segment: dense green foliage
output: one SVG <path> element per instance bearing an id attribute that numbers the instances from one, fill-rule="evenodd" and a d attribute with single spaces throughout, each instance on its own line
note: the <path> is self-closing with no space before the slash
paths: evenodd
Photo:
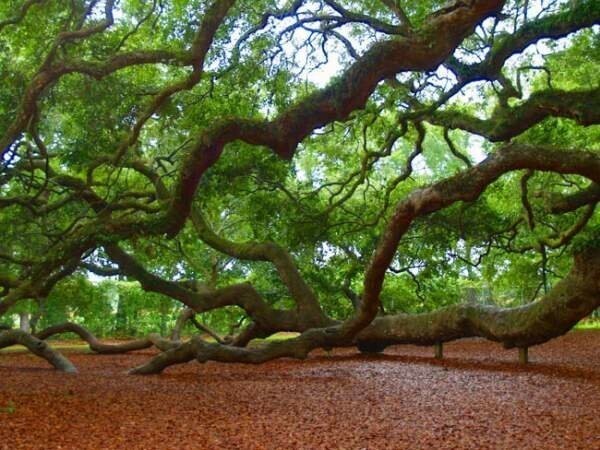
<path id="1" fill-rule="evenodd" d="M 116 242 L 153 274 L 172 281 L 198 280 L 211 290 L 249 281 L 271 307 L 291 309 L 295 302 L 270 263 L 231 257 L 204 242 L 189 221 L 173 239 L 147 230 L 118 236 L 106 223 L 154 223 L 170 202 L 159 197 L 147 177 L 128 163 L 143 159 L 169 190 L 175 190 L 196 137 L 208 135 L 225 119 L 272 120 L 344 72 L 354 61 L 352 52 L 360 53 L 389 36 L 358 20 L 343 24 L 319 15 L 342 17 L 328 2 L 308 1 L 281 20 L 272 17 L 259 28 L 264 11 L 290 8 L 292 2 L 237 1 L 222 21 L 206 54 L 203 75 L 186 89 L 177 89 L 158 103 L 157 96 L 191 76 L 191 67 L 175 59 L 189 50 L 214 2 L 206 0 L 120 1 L 113 7 L 114 23 L 104 31 L 53 46 L 60 31 L 82 29 L 102 22 L 105 2 L 97 2 L 86 14 L 87 1 L 36 1 L 15 24 L 0 24 L 0 133 L 9 136 L 0 177 L 0 244 L 0 275 L 37 282 L 68 266 L 69 257 L 55 265 L 66 243 L 93 240 L 73 259 L 105 268 L 118 267 L 103 247 Z M 416 189 L 451 176 L 492 153 L 501 145 L 455 125 L 448 133 L 431 106 L 458 82 L 452 71 L 442 65 L 437 71 L 405 72 L 379 84 L 364 107 L 352 113 L 351 120 L 331 122 L 303 139 L 291 162 L 243 139 L 230 142 L 220 158 L 201 178 L 193 202 L 216 233 L 232 242 L 274 241 L 290 253 L 327 314 L 334 319 L 347 319 L 354 312 L 346 290 L 361 294 L 364 272 L 396 204 Z M 600 215 L 589 206 L 552 214 L 552 201 L 586 189 L 591 184 L 584 176 L 516 170 L 501 177 L 476 202 L 460 202 L 434 214 L 419 217 L 401 241 L 380 296 L 384 313 L 422 312 L 465 301 L 515 306 L 538 299 L 569 271 L 572 248 L 591 246 L 600 237 Z M 540 91 L 588 91 L 592 108 L 600 90 L 600 37 L 597 28 L 581 24 L 557 40 L 536 38 L 501 67 L 502 78 L 475 80 L 438 108 L 443 112 L 496 121 L 515 119 L 514 109 Z M 153 331 L 166 335 L 179 314 L 181 303 L 165 295 L 144 291 L 135 277 L 124 272 L 103 281 L 82 265 L 73 268 L 47 293 L 17 302 L 5 315 L 16 324 L 19 311 L 38 316 L 38 328 L 68 320 L 81 323 L 99 335 L 143 335 Z M 597 2 L 527 2 L 506 1 L 503 16 L 486 19 L 453 54 L 466 63 L 476 62 L 518 30 L 543 18 L 567 14 L 573 3 L 580 3 L 597 17 Z M 511 137 L 519 143 L 600 151 L 600 126 L 586 126 L 558 113 Z M 9 130 L 23 110 L 27 94 L 44 64 L 89 66 L 88 72 L 106 65 L 115 55 L 152 50 L 173 53 L 156 63 L 131 65 L 96 77 L 79 69 L 55 79 L 36 96 L 34 112 L 13 137 Z M 245 311 L 233 306 L 203 313 L 199 320 L 223 333 L 234 333 Z M 402 24 L 385 1 L 338 2 L 349 10 L 384 23 Z M 428 16 L 445 2 L 400 2 L 416 34 Z M 122 205 L 110 213 L 96 211 L 82 193 L 60 179 L 61 173 L 78 179 L 108 204 Z M 24 1 L 0 1 L 0 22 L 19 13 Z M 43 165 L 30 172 L 23 167 L 28 159 L 42 160 L 57 175 L 53 177 Z M 523 95 L 508 95 L 511 87 Z"/>

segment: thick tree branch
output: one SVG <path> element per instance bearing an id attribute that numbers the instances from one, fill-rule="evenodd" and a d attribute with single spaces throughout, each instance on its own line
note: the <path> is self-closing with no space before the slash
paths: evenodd
<path id="1" fill-rule="evenodd" d="M 377 318 L 369 327 L 359 334 L 357 342 L 376 344 L 381 349 L 387 345 L 400 344 L 430 345 L 462 338 L 477 336 L 502 343 L 506 348 L 531 346 L 542 343 L 566 333 L 580 320 L 600 306 L 600 250 L 592 249 L 577 256 L 571 272 L 540 300 L 521 307 L 511 308 L 501 308 L 483 305 L 471 304 L 455 305 L 429 313 L 396 315 Z"/>
<path id="2" fill-rule="evenodd" d="M 45 359 L 50 364 L 57 369 L 63 372 L 76 374 L 77 370 L 70 361 L 58 352 L 50 347 L 47 343 L 21 330 L 16 330 L 0 331 L 0 349 L 15 345 L 23 345 L 30 351 L 41 358 Z"/>
<path id="3" fill-rule="evenodd" d="M 258 349 L 242 349 L 214 344 L 207 344 L 197 339 L 160 355 L 143 366 L 133 369 L 132 373 L 144 374 L 157 373 L 170 365 L 188 361 L 195 358 L 200 361 L 213 360 L 224 362 L 260 363 L 271 359 L 283 357 L 304 358 L 313 348 L 351 345 L 359 333 L 371 324 L 379 309 L 381 291 L 386 273 L 394 257 L 401 238 L 417 218 L 437 211 L 459 201 L 475 201 L 485 188 L 505 173 L 524 168 L 562 173 L 576 173 L 587 177 L 596 182 L 600 181 L 600 158 L 595 153 L 534 147 L 513 143 L 505 146 L 477 165 L 456 175 L 425 188 L 416 190 L 398 204 L 389 222 L 366 271 L 364 282 L 364 291 L 360 307 L 351 318 L 339 325 L 305 331 L 299 337 L 282 342 L 271 342 Z M 585 316 L 590 305 L 590 294 L 597 307 L 599 289 L 597 269 L 589 271 L 577 268 L 575 278 L 584 273 L 588 283 L 565 300 L 566 293 L 571 294 L 570 288 L 577 286 L 582 280 L 569 280 L 557 287 L 557 301 L 549 301 L 551 312 L 555 306 L 560 309 L 565 301 L 568 307 L 572 306 L 576 313 L 568 315 L 564 327 L 577 315 L 581 318 Z M 543 341 L 541 336 L 548 336 L 546 340 L 556 336 L 543 327 L 547 334 L 537 334 L 531 340 L 532 345 Z M 600 256 L 600 252 L 594 252 L 588 261 L 596 262 Z M 582 290 L 587 294 L 581 300 Z M 553 315 L 542 310 L 540 314 Z"/>
<path id="4" fill-rule="evenodd" d="M 49 327 L 35 334 L 36 338 L 42 341 L 59 334 L 72 333 L 76 334 L 83 340 L 88 343 L 91 350 L 100 354 L 120 354 L 145 349 L 154 346 L 163 351 L 173 348 L 176 344 L 155 334 L 150 334 L 147 338 L 130 341 L 119 344 L 105 344 L 99 341 L 89 330 L 82 326 L 71 322 L 67 322 Z"/>
<path id="5" fill-rule="evenodd" d="M 492 48 L 484 60 L 480 63 L 470 65 L 462 63 L 454 58 L 450 58 L 445 65 L 454 72 L 462 85 L 471 82 L 481 80 L 496 80 L 501 73 L 501 69 L 508 58 L 523 51 L 529 46 L 545 38 L 551 38 L 556 39 L 561 38 L 581 29 L 591 27 L 600 20 L 600 8 L 595 0 L 583 0 L 575 2 L 571 2 L 559 12 L 528 22 L 515 32 L 510 34 L 506 33 L 496 38 Z"/>
<path id="6" fill-rule="evenodd" d="M 291 255 L 283 248 L 272 242 L 254 242 L 236 243 L 225 239 L 217 235 L 209 226 L 199 209 L 193 208 L 191 215 L 191 220 L 198 235 L 204 242 L 213 248 L 237 259 L 257 261 L 270 261 L 276 269 L 282 281 L 288 289 L 297 306 L 297 310 L 301 317 L 309 321 L 312 326 L 323 325 L 330 323 L 324 314 L 315 293 L 305 281 L 297 267 Z"/>
<path id="7" fill-rule="evenodd" d="M 571 119 L 584 126 L 600 123 L 600 87 L 591 90 L 571 91 L 550 90 L 533 93 L 529 99 L 519 105 L 512 107 L 498 107 L 489 119 L 481 119 L 461 112 L 450 110 L 439 110 L 428 116 L 426 120 L 431 123 L 453 129 L 459 129 L 483 136 L 492 141 L 505 141 L 517 136 L 548 117 L 559 117 Z"/>
<path id="8" fill-rule="evenodd" d="M 444 14 L 434 14 L 424 24 L 419 34 L 377 43 L 333 83 L 309 96 L 270 122 L 238 118 L 225 120 L 205 132 L 190 148 L 177 184 L 170 209 L 162 226 L 172 235 L 177 234 L 189 215 L 193 198 L 200 179 L 206 170 L 218 160 L 226 144 L 238 140 L 271 148 L 275 153 L 284 158 L 291 158 L 300 142 L 314 130 L 334 121 L 345 120 L 353 111 L 362 108 L 379 82 L 403 71 L 420 70 L 432 70 L 442 63 L 479 22 L 498 11 L 504 2 L 498 0 L 475 0 L 468 6 L 460 5 Z"/>

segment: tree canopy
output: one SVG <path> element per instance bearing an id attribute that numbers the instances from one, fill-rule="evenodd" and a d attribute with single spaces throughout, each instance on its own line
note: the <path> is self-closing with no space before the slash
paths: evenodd
<path id="1" fill-rule="evenodd" d="M 593 0 L 460 0 L 451 4 L 439 1 L 349 0 L 240 1 L 228 0 L 25 0 L 0 3 L 0 275 L 0 317 L 29 308 L 45 326 L 74 317 L 97 333 L 166 331 L 180 312 L 187 321 L 198 315 L 229 336 L 213 344 L 198 338 L 185 342 L 152 336 L 139 345 L 156 345 L 165 351 L 135 372 L 148 374 L 188 359 L 257 362 L 284 356 L 303 357 L 314 348 L 355 345 L 364 351 L 378 351 L 394 343 L 434 344 L 469 336 L 483 336 L 513 348 L 535 345 L 559 335 L 600 306 L 600 216 L 594 211 L 600 195 L 600 3 Z M 13 331 L 0 332 L 0 344 L 48 337 L 55 332 L 74 331 L 96 342 L 88 330 L 70 325 L 33 336 Z M 283 330 L 301 333 L 297 338 L 253 348 L 248 342 Z M 93 319 L 114 315 L 112 329 Z M 92 283 L 99 275 L 113 281 Z"/>

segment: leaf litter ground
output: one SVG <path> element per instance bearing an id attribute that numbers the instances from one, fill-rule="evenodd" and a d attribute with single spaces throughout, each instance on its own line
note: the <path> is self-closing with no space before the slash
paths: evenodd
<path id="1" fill-rule="evenodd" d="M 162 376 L 127 376 L 124 371 L 147 360 L 154 353 L 147 351 L 126 355 L 106 356 L 70 350 L 65 352 L 81 372 L 76 375 L 65 375 L 50 369 L 46 362 L 23 352 L 0 351 L 0 449 L 394 449 L 445 448 L 462 449 L 600 449 L 600 331 L 577 331 L 530 350 L 531 365 L 519 366 L 516 350 L 505 350 L 496 344 L 477 339 L 446 344 L 444 361 L 432 359 L 433 349 L 404 346 L 388 348 L 383 355 L 365 356 L 352 349 L 313 353 L 307 361 L 280 360 L 257 366 L 214 363 L 192 363 L 168 369 Z"/>

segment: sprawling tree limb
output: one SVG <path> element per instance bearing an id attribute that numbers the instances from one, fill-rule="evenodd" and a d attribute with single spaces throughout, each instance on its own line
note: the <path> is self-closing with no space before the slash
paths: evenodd
<path id="1" fill-rule="evenodd" d="M 537 92 L 531 95 L 529 99 L 517 106 L 497 108 L 489 119 L 481 119 L 461 112 L 449 110 L 439 110 L 431 114 L 427 119 L 431 123 L 453 129 L 460 129 L 483 136 L 492 141 L 504 141 L 517 136 L 548 117 L 560 117 L 572 119 L 582 125 L 600 124 L 600 87 L 589 90 L 573 91 L 550 90 Z"/>
<path id="2" fill-rule="evenodd" d="M 505 173 L 525 168 L 563 173 L 577 173 L 597 182 L 600 178 L 600 157 L 594 153 L 582 151 L 572 151 L 535 147 L 513 143 L 505 146 L 477 165 L 456 175 L 425 188 L 416 190 L 398 204 L 388 224 L 365 274 L 363 295 L 360 306 L 352 317 L 340 325 L 307 330 L 298 337 L 281 343 L 273 341 L 258 349 L 243 349 L 215 344 L 207 344 L 196 339 L 160 355 L 131 372 L 141 374 L 158 373 L 168 366 L 196 358 L 200 361 L 213 360 L 225 362 L 238 362 L 257 363 L 280 357 L 304 358 L 313 348 L 352 345 L 355 341 L 356 336 L 373 322 L 379 308 L 381 291 L 385 275 L 395 254 L 401 238 L 417 218 L 437 211 L 459 201 L 473 201 L 479 197 L 485 188 Z M 531 322 L 542 321 L 539 334 L 531 334 L 528 341 L 520 336 L 509 342 L 510 332 L 494 334 L 490 332 L 489 336 L 505 341 L 508 345 L 537 344 L 556 336 L 552 331 L 562 334 L 572 326 L 574 318 L 580 319 L 589 313 L 591 295 L 595 295 L 596 307 L 598 295 L 597 267 L 589 273 L 582 269 L 580 264 L 573 274 L 574 280 L 569 279 L 555 288 L 551 297 L 561 300 L 547 300 L 531 314 Z M 560 312 L 565 305 L 577 311 L 565 316 L 565 323 L 560 322 Z M 582 260 L 594 263 L 598 261 L 599 255 L 595 252 Z M 571 291 L 582 282 L 582 275 L 587 283 L 592 279 L 594 284 Z M 514 336 L 516 328 L 504 328 L 513 331 Z M 465 307 L 456 307 L 459 312 Z M 554 308 L 560 310 L 557 315 Z"/>
<path id="3" fill-rule="evenodd" d="M 569 4 L 569 8 L 565 8 L 556 13 L 530 21 L 513 33 L 506 33 L 495 39 L 494 45 L 483 62 L 472 64 L 465 64 L 458 61 L 454 58 L 450 58 L 446 65 L 457 77 L 462 85 L 472 81 L 497 79 L 507 59 L 516 54 L 521 52 L 531 45 L 545 38 L 551 38 L 556 39 L 561 38 L 581 29 L 591 27 L 600 20 L 600 9 L 597 2 L 593 0 L 583 0 Z"/>
<path id="4" fill-rule="evenodd" d="M 132 369 L 129 373 L 143 375 L 159 373 L 171 365 L 184 363 L 196 359 L 200 362 L 212 361 L 257 364 L 274 359 L 285 357 L 304 359 L 312 349 L 328 345 L 327 329 L 311 329 L 296 338 L 284 341 L 277 341 L 269 342 L 257 348 L 244 348 L 226 345 L 208 343 L 197 337 L 175 348 L 162 353 L 158 355 L 143 365 Z"/>
<path id="5" fill-rule="evenodd" d="M 55 247 L 51 258 L 31 269 L 31 279 L 40 280 L 70 261 L 78 259 L 86 251 L 96 247 L 98 238 L 126 239 L 138 235 L 176 234 L 187 220 L 198 183 L 206 169 L 216 162 L 226 144 L 239 139 L 254 145 L 266 145 L 283 157 L 291 157 L 300 141 L 315 129 L 336 120 L 343 120 L 353 111 L 362 107 L 379 82 L 401 71 L 416 70 L 430 70 L 438 66 L 471 31 L 483 19 L 498 12 L 503 4 L 503 0 L 474 0 L 468 4 L 460 3 L 430 17 L 416 34 L 376 44 L 335 82 L 301 101 L 270 122 L 242 119 L 228 119 L 217 123 L 203 134 L 190 149 L 187 159 L 182 166 L 179 180 L 176 184 L 169 209 L 163 214 L 142 220 L 138 217 L 113 219 L 104 217 L 76 228 L 69 239 Z M 26 90 L 17 116 L 0 141 L 0 151 L 6 151 L 33 114 L 37 100 L 46 87 L 68 70 L 59 63 L 45 65 Z M 199 38 L 192 47 L 193 63 L 204 57 L 200 50 L 211 41 Z M 217 16 L 204 18 L 213 26 L 215 17 L 226 13 L 229 0 L 215 2 Z M 11 302 L 0 305 L 0 310 L 5 311 Z M 106 24 L 110 23 L 108 12 Z"/>
<path id="6" fill-rule="evenodd" d="M 520 307 L 512 308 L 503 308 L 474 304 L 463 304 L 450 306 L 430 313 L 394 315 L 376 318 L 373 323 L 357 336 L 357 342 L 363 345 L 376 347 L 380 350 L 387 345 L 402 344 L 430 345 L 462 338 L 478 336 L 501 343 L 507 348 L 531 346 L 542 343 L 566 333 L 579 321 L 600 306 L 600 249 L 590 249 L 576 256 L 571 272 L 540 300 Z"/>
<path id="7" fill-rule="evenodd" d="M 600 185 L 593 183 L 588 188 L 576 192 L 570 195 L 559 198 L 552 198 L 548 206 L 551 213 L 558 214 L 573 211 L 582 207 L 600 202 Z"/>
<path id="8" fill-rule="evenodd" d="M 228 344 L 229 342 L 227 338 L 223 338 L 213 330 L 207 326 L 198 322 L 195 316 L 196 312 L 191 308 L 184 308 L 181 312 L 172 331 L 171 336 L 171 341 L 180 341 L 181 337 L 181 332 L 186 322 L 189 321 L 199 330 L 211 336 L 217 342 L 221 344 Z"/>
<path id="9" fill-rule="evenodd" d="M 205 132 L 190 148 L 175 189 L 170 209 L 159 226 L 172 235 L 177 234 L 189 215 L 194 195 L 201 177 L 219 158 L 225 146 L 229 143 L 240 140 L 250 144 L 266 146 L 283 158 L 291 158 L 294 154 L 298 143 L 316 129 L 334 121 L 344 120 L 354 111 L 363 107 L 379 82 L 403 71 L 420 70 L 432 70 L 439 66 L 480 21 L 498 12 L 504 2 L 500 0 L 474 0 L 467 5 L 460 3 L 440 14 L 433 14 L 425 23 L 419 32 L 408 36 L 377 43 L 341 75 L 339 79 L 301 101 L 271 121 L 266 121 L 236 118 L 224 120 Z"/>
<path id="10" fill-rule="evenodd" d="M 482 305 L 465 304 L 452 306 L 429 313 L 413 315 L 406 314 L 380 317 L 350 341 L 339 341 L 332 330 L 330 340 L 327 329 L 315 329 L 307 331 L 297 338 L 281 342 L 273 342 L 251 349 L 208 343 L 198 338 L 194 338 L 188 342 L 158 355 L 143 365 L 131 370 L 131 374 L 155 374 L 174 364 L 186 363 L 194 359 L 200 362 L 212 361 L 256 364 L 282 357 L 304 359 L 312 349 L 319 347 L 356 345 L 364 351 L 382 351 L 387 345 L 402 344 L 431 345 L 467 337 L 479 336 L 502 343 L 506 348 L 531 346 L 543 343 L 567 332 L 580 320 L 600 306 L 600 249 L 590 249 L 577 256 L 573 268 L 567 277 L 556 285 L 550 292 L 539 301 L 520 307 L 504 309 Z"/>
<path id="11" fill-rule="evenodd" d="M 154 346 L 161 350 L 166 350 L 171 348 L 176 344 L 155 334 L 151 334 L 145 338 L 126 342 L 119 344 L 106 344 L 99 341 L 91 332 L 81 325 L 69 322 L 60 324 L 49 327 L 35 334 L 36 339 L 45 340 L 52 336 L 59 334 L 70 333 L 77 334 L 80 338 L 88 343 L 92 351 L 102 354 L 119 354 L 149 348 Z"/>
<path id="12" fill-rule="evenodd" d="M 439 210 L 459 201 L 475 201 L 486 187 L 506 172 L 525 168 L 562 173 L 577 173 L 596 182 L 600 179 L 600 158 L 596 153 L 579 151 L 564 151 L 551 148 L 533 147 L 512 142 L 496 152 L 479 164 L 452 177 L 426 188 L 414 191 L 404 200 L 398 204 L 388 224 L 365 274 L 362 304 L 354 318 L 342 325 L 347 328 L 347 333 L 352 336 L 370 323 L 377 313 L 379 306 L 379 298 L 385 275 L 395 254 L 400 240 L 415 219 Z"/>
<path id="13" fill-rule="evenodd" d="M 237 259 L 257 261 L 270 261 L 277 270 L 280 278 L 289 291 L 296 304 L 299 315 L 313 327 L 332 323 L 325 315 L 314 292 L 301 275 L 291 255 L 284 249 L 273 242 L 254 242 L 236 243 L 223 238 L 216 234 L 210 227 L 204 218 L 200 210 L 194 208 L 191 213 L 191 220 L 198 235 L 204 242 L 213 248 Z"/>
<path id="14" fill-rule="evenodd" d="M 249 283 L 241 283 L 210 291 L 198 292 L 188 288 L 182 283 L 173 282 L 159 277 L 147 271 L 138 261 L 114 244 L 104 246 L 107 254 L 114 262 L 118 264 L 123 273 L 139 281 L 145 291 L 161 293 L 179 301 L 199 313 L 226 306 L 240 306 L 262 329 L 270 330 L 281 326 L 283 330 L 294 331 L 307 329 L 322 323 L 321 321 L 314 324 L 294 310 L 284 310 L 272 308 Z"/>
<path id="15" fill-rule="evenodd" d="M 58 352 L 50 347 L 47 343 L 21 330 L 13 329 L 15 330 L 0 331 L 0 349 L 14 345 L 23 345 L 31 352 L 49 362 L 52 366 L 61 371 L 69 373 L 76 373 L 77 370 L 70 361 Z"/>

